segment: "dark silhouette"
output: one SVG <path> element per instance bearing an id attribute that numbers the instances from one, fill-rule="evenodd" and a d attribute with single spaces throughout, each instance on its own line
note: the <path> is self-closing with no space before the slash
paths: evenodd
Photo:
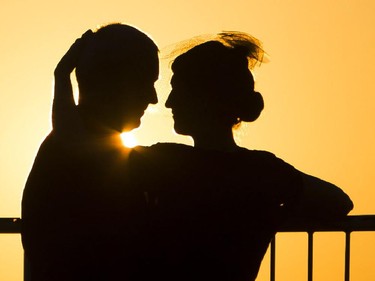
<path id="1" fill-rule="evenodd" d="M 242 121 L 255 121 L 264 107 L 262 95 L 254 90 L 254 80 L 248 66 L 253 65 L 262 58 L 262 50 L 257 40 L 243 33 L 222 33 L 217 40 L 206 42 L 193 48 L 176 58 L 172 64 L 173 76 L 171 82 L 172 90 L 165 105 L 172 109 L 175 132 L 192 136 L 194 140 L 194 148 L 182 145 L 158 144 L 142 152 L 137 151 L 132 154 L 131 169 L 140 169 L 133 174 L 138 176 L 141 171 L 148 177 L 134 179 L 133 184 L 146 195 L 150 221 L 150 250 L 153 264 L 162 280 L 255 280 L 263 257 L 271 240 L 278 228 L 290 218 L 329 220 L 345 216 L 353 207 L 351 200 L 341 189 L 317 178 L 304 174 L 269 152 L 250 150 L 237 146 L 233 138 L 232 129 Z"/>
<path id="2" fill-rule="evenodd" d="M 257 40 L 242 33 L 222 33 L 217 41 L 210 41 L 197 46 L 176 58 L 173 64 L 172 91 L 166 103 L 167 107 L 172 108 L 176 133 L 193 136 L 195 147 L 169 143 L 137 148 L 130 152 L 114 140 L 119 140 L 114 132 L 137 127 L 145 106 L 156 101 L 153 83 L 157 77 L 157 51 L 155 46 L 143 54 L 141 46 L 148 45 L 144 41 L 130 52 L 137 71 L 131 73 L 127 60 L 120 60 L 105 48 L 105 60 L 93 60 L 94 50 L 89 47 L 98 32 L 93 35 L 88 32 L 72 46 L 55 71 L 55 97 L 53 111 L 54 130 L 41 147 L 26 186 L 23 201 L 23 217 L 26 226 L 23 233 L 24 248 L 42 280 L 255 280 L 261 262 L 271 239 L 281 225 L 290 218 L 299 216 L 305 219 L 334 219 L 346 215 L 353 207 L 349 197 L 336 186 L 301 172 L 269 152 L 249 150 L 236 146 L 231 129 L 242 121 L 255 121 L 264 107 L 262 95 L 254 90 L 254 80 L 248 67 L 261 59 L 263 52 Z M 69 75 L 75 66 L 80 89 L 80 104 L 74 107 Z M 114 37 L 109 36 L 100 41 L 111 47 Z M 113 57 L 116 67 L 106 67 Z"/>
<path id="3" fill-rule="evenodd" d="M 264 102 L 262 96 L 259 92 L 254 91 L 254 80 L 250 68 L 261 62 L 263 57 L 263 51 L 260 42 L 247 34 L 238 32 L 220 33 L 217 40 L 210 41 L 197 46 L 176 58 L 172 65 L 173 75 L 171 82 L 172 90 L 166 102 L 166 107 L 171 108 L 173 114 L 175 131 L 180 134 L 192 136 L 196 148 L 228 152 L 245 150 L 236 145 L 233 136 L 233 128 L 239 125 L 242 121 L 247 122 L 255 121 L 260 115 L 264 107 Z M 331 184 L 306 174 L 299 172 L 303 182 L 304 190 L 303 205 L 300 210 L 304 216 L 308 215 L 315 218 L 332 217 L 346 215 L 353 206 L 348 197 L 338 188 Z"/>
<path id="4" fill-rule="evenodd" d="M 157 99 L 154 84 L 158 77 L 158 50 L 154 42 L 143 33 L 130 26 L 119 24 L 112 24 L 101 28 L 95 32 L 88 32 L 74 44 L 55 69 L 55 92 L 54 112 L 63 112 L 70 119 L 69 128 L 61 125 L 54 113 L 53 123 L 55 128 L 42 143 L 25 187 L 22 202 L 22 217 L 23 223 L 22 240 L 26 256 L 30 262 L 32 280 L 118 280 L 119 272 L 126 276 L 123 266 L 131 252 L 123 250 L 131 247 L 129 237 L 136 235 L 132 229 L 131 222 L 125 219 L 132 217 L 131 196 L 126 195 L 126 180 L 127 160 L 129 152 L 121 145 L 120 132 L 138 127 L 144 111 L 150 103 L 156 103 Z M 79 88 L 79 104 L 74 106 L 70 81 L 70 73 L 75 68 Z M 122 228 L 118 223 L 120 219 L 126 222 L 127 229 Z M 79 140 L 77 133 L 85 128 Z"/>

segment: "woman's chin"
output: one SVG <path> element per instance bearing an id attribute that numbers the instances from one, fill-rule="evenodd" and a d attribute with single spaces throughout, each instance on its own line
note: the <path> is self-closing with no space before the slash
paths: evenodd
<path id="1" fill-rule="evenodd" d="M 174 127 L 175 134 L 176 133 L 180 135 L 184 135 L 189 136 L 191 135 L 189 130 L 181 126 L 179 126 L 175 124 Z"/>

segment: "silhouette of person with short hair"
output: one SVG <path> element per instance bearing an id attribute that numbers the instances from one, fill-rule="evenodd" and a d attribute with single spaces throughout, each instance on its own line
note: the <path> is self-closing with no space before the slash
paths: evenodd
<path id="1" fill-rule="evenodd" d="M 127 232 L 131 236 L 131 230 L 119 229 L 117 222 L 130 208 L 122 198 L 126 185 L 125 173 L 129 151 L 121 145 L 120 133 L 138 127 L 144 111 L 149 104 L 155 104 L 157 100 L 154 84 L 158 77 L 158 48 L 147 35 L 133 27 L 122 24 L 110 24 L 99 29 L 95 32 L 88 31 L 74 44 L 55 69 L 55 89 L 60 95 L 55 96 L 54 109 L 65 111 L 65 115 L 72 118 L 71 128 L 64 128 L 53 115 L 54 129 L 43 142 L 39 150 L 25 187 L 22 202 L 22 217 L 23 223 L 22 240 L 26 256 L 30 262 L 32 280 L 118 280 L 119 270 L 126 277 L 126 271 L 117 260 L 126 261 L 126 253 L 121 252 L 124 248 L 132 246 L 118 237 Z M 70 73 L 75 67 L 79 90 L 79 101 L 77 106 L 74 105 L 70 80 Z M 84 128 L 84 138 L 78 139 L 76 133 Z M 64 143 L 64 139 L 71 140 Z"/>

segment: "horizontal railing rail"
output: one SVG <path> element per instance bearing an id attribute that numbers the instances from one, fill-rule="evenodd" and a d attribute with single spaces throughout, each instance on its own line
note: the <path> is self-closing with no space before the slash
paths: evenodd
<path id="1" fill-rule="evenodd" d="M 335 220 L 329 220 L 325 221 L 321 220 L 312 221 L 314 220 L 297 219 L 293 219 L 288 222 L 277 231 L 280 232 L 326 232 L 324 231 L 333 232 L 338 231 L 342 232 L 351 231 L 375 231 L 375 215 L 353 215 L 351 216 L 347 216 L 343 218 Z"/>
<path id="2" fill-rule="evenodd" d="M 352 215 L 338 220 L 326 221 L 310 221 L 299 219 L 295 219 L 290 221 L 280 228 L 277 232 L 323 232 L 327 231 L 330 232 L 339 231 L 343 232 L 364 231 L 375 231 L 375 215 Z M 0 218 L 0 233 L 21 233 L 21 218 Z"/>
<path id="3" fill-rule="evenodd" d="M 19 218 L 0 218 L 0 234 L 3 233 L 21 233 L 21 219 Z"/>
<path id="4" fill-rule="evenodd" d="M 304 232 L 308 234 L 308 272 L 307 281 L 313 281 L 313 236 L 315 232 L 345 232 L 345 270 L 344 281 L 350 281 L 350 236 L 352 232 L 371 231 L 375 231 L 375 215 L 354 215 L 352 216 L 348 216 L 342 219 L 327 221 L 309 221 L 301 219 L 295 219 L 290 221 L 278 230 L 278 232 Z M 14 234 L 21 233 L 21 226 L 22 222 L 20 218 L 0 218 L 0 234 Z M 276 259 L 276 236 L 272 241 L 270 247 L 270 280 L 275 281 L 276 279 L 275 273 Z M 28 273 L 24 272 L 24 280 L 27 280 Z M 25 271 L 27 271 L 27 267 L 25 263 Z"/>

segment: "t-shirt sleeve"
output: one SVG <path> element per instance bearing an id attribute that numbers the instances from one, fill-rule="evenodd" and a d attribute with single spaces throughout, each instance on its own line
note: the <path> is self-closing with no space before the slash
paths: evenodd
<path id="1" fill-rule="evenodd" d="M 264 184 L 263 188 L 268 192 L 279 205 L 284 207 L 285 210 L 292 211 L 296 206 L 300 200 L 303 192 L 303 185 L 301 173 L 291 165 L 269 152 L 262 151 L 258 151 L 257 160 L 256 159 L 259 177 L 263 177 Z"/>

